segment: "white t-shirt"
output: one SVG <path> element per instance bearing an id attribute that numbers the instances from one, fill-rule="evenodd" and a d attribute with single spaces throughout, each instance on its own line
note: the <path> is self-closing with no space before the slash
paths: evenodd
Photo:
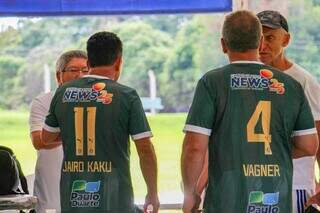
<path id="1" fill-rule="evenodd" d="M 292 77 L 300 83 L 304 90 L 306 96 L 309 102 L 315 121 L 320 121 L 320 86 L 316 79 L 308 72 L 303 68 L 296 64 L 293 64 L 290 68 L 284 71 L 284 72 Z M 314 169 L 315 165 L 315 157 L 302 157 L 304 158 L 294 159 L 293 162 L 293 189 L 310 189 L 314 190 L 315 186 L 315 173 Z"/>
<path id="2" fill-rule="evenodd" d="M 53 149 L 42 149 L 37 152 L 38 155 L 35 170 L 34 195 L 38 197 L 38 204 L 36 207 L 36 212 L 45 213 L 47 209 L 56 209 L 56 212 L 60 212 L 60 176 L 61 168 L 63 157 L 63 151 L 61 145 Z M 45 118 L 48 113 L 51 101 L 55 92 L 50 92 L 48 93 L 41 94 L 34 99 L 31 104 L 31 108 L 29 120 L 30 129 L 30 133 L 36 131 L 41 131 L 45 120 Z"/>

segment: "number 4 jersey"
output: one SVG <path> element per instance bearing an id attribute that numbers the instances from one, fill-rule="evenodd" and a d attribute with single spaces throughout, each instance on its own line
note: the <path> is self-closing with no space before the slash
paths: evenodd
<path id="1" fill-rule="evenodd" d="M 63 143 L 64 157 L 61 173 L 60 191 L 61 197 L 61 208 L 62 212 L 83 212 L 87 213 L 96 212 L 110 212 L 115 213 L 119 212 L 130 213 L 134 212 L 133 193 L 130 174 L 130 165 L 129 167 L 130 152 L 129 135 L 135 140 L 152 136 L 140 99 L 135 90 L 117 83 L 109 79 L 99 76 L 90 75 L 65 84 L 58 89 L 51 103 L 50 110 L 45 122 L 44 129 L 51 132 L 60 132 Z"/>
<path id="2" fill-rule="evenodd" d="M 199 80 L 192 104 L 184 130 L 204 134 L 209 136 L 209 179 L 204 206 L 205 212 L 223 213 L 260 213 L 264 212 L 271 213 L 291 213 L 292 163 L 291 152 L 292 148 L 291 135 L 315 134 L 314 121 L 302 88 L 299 83 L 289 76 L 268 66 L 255 62 L 242 61 L 233 63 L 207 73 Z"/>

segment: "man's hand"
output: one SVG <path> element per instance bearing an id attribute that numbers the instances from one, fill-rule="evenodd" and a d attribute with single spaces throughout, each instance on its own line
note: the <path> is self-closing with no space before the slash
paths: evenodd
<path id="1" fill-rule="evenodd" d="M 316 191 L 315 189 L 316 193 L 320 193 L 320 183 L 316 181 Z"/>
<path id="2" fill-rule="evenodd" d="M 141 139 L 135 140 L 135 143 L 140 161 L 140 167 L 145 181 L 147 186 L 147 194 L 146 196 L 144 208 L 144 212 L 147 212 L 147 208 L 149 204 L 153 205 L 153 209 L 152 213 L 157 213 L 159 208 L 159 202 L 157 192 L 158 192 L 157 187 L 157 161 L 155 152 L 152 144 L 149 138 L 143 138 Z"/>
<path id="3" fill-rule="evenodd" d="M 307 201 L 306 206 L 308 206 L 314 204 L 320 205 L 320 192 L 319 192 L 313 196 Z"/>
<path id="4" fill-rule="evenodd" d="M 145 199 L 144 210 L 145 213 L 157 213 L 159 209 L 160 204 L 159 202 L 158 195 L 156 194 L 150 195 L 152 194 L 147 194 Z"/>
<path id="5" fill-rule="evenodd" d="M 192 213 L 199 212 L 198 209 L 201 199 L 199 195 L 200 194 L 196 194 L 196 186 L 204 164 L 206 154 L 208 147 L 209 136 L 198 133 L 191 132 L 187 132 L 185 136 L 184 141 L 181 157 L 181 170 L 184 188 L 184 196 L 183 213 Z"/>
<path id="6" fill-rule="evenodd" d="M 194 195 L 186 196 L 185 194 L 183 205 L 183 213 L 197 213 L 202 211 L 198 210 L 199 206 L 201 202 L 201 197 L 197 194 L 192 194 Z"/>
<path id="7" fill-rule="evenodd" d="M 41 136 L 42 132 L 40 131 L 35 131 L 31 132 L 31 138 L 33 145 L 36 150 L 45 149 L 52 149 L 57 147 L 61 145 L 62 144 L 60 134 L 59 135 L 52 143 L 48 144 L 42 141 Z"/>

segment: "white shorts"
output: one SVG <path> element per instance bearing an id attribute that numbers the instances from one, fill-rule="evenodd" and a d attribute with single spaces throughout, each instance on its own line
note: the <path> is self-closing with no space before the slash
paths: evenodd
<path id="1" fill-rule="evenodd" d="M 292 200 L 293 204 L 292 209 L 292 213 L 304 213 L 304 207 L 307 201 L 311 196 L 315 194 L 314 190 L 303 189 L 297 190 L 299 189 L 292 191 Z"/>

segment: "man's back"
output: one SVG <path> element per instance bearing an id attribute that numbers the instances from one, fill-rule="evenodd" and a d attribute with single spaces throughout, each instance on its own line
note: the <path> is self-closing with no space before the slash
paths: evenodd
<path id="1" fill-rule="evenodd" d="M 51 114 L 56 115 L 47 118 L 46 122 L 50 127 L 59 126 L 61 130 L 61 136 L 63 141 L 64 157 L 64 162 L 62 168 L 61 185 L 60 183 L 63 212 L 133 212 L 133 196 L 129 165 L 130 153 L 129 134 L 134 139 L 140 137 L 140 134 L 151 135 L 150 129 L 142 108 L 140 100 L 136 92 L 132 89 L 119 84 L 107 78 L 96 76 L 87 76 L 75 81 L 73 81 L 65 85 L 58 90 L 52 102 L 51 109 Z"/>
<path id="2" fill-rule="evenodd" d="M 312 128 L 312 117 L 307 112 L 305 118 L 303 112 L 310 110 L 300 85 L 293 79 L 270 67 L 256 63 L 234 63 L 208 73 L 199 81 L 193 104 L 190 111 L 185 130 L 193 132 L 193 128 L 202 127 L 205 131 L 212 130 L 209 145 L 209 183 L 206 194 L 205 205 L 206 212 L 224 212 L 228 213 L 239 212 L 262 212 L 266 211 L 275 212 L 290 212 L 291 206 L 291 188 L 292 168 L 290 139 L 294 130 L 301 130 Z"/>

